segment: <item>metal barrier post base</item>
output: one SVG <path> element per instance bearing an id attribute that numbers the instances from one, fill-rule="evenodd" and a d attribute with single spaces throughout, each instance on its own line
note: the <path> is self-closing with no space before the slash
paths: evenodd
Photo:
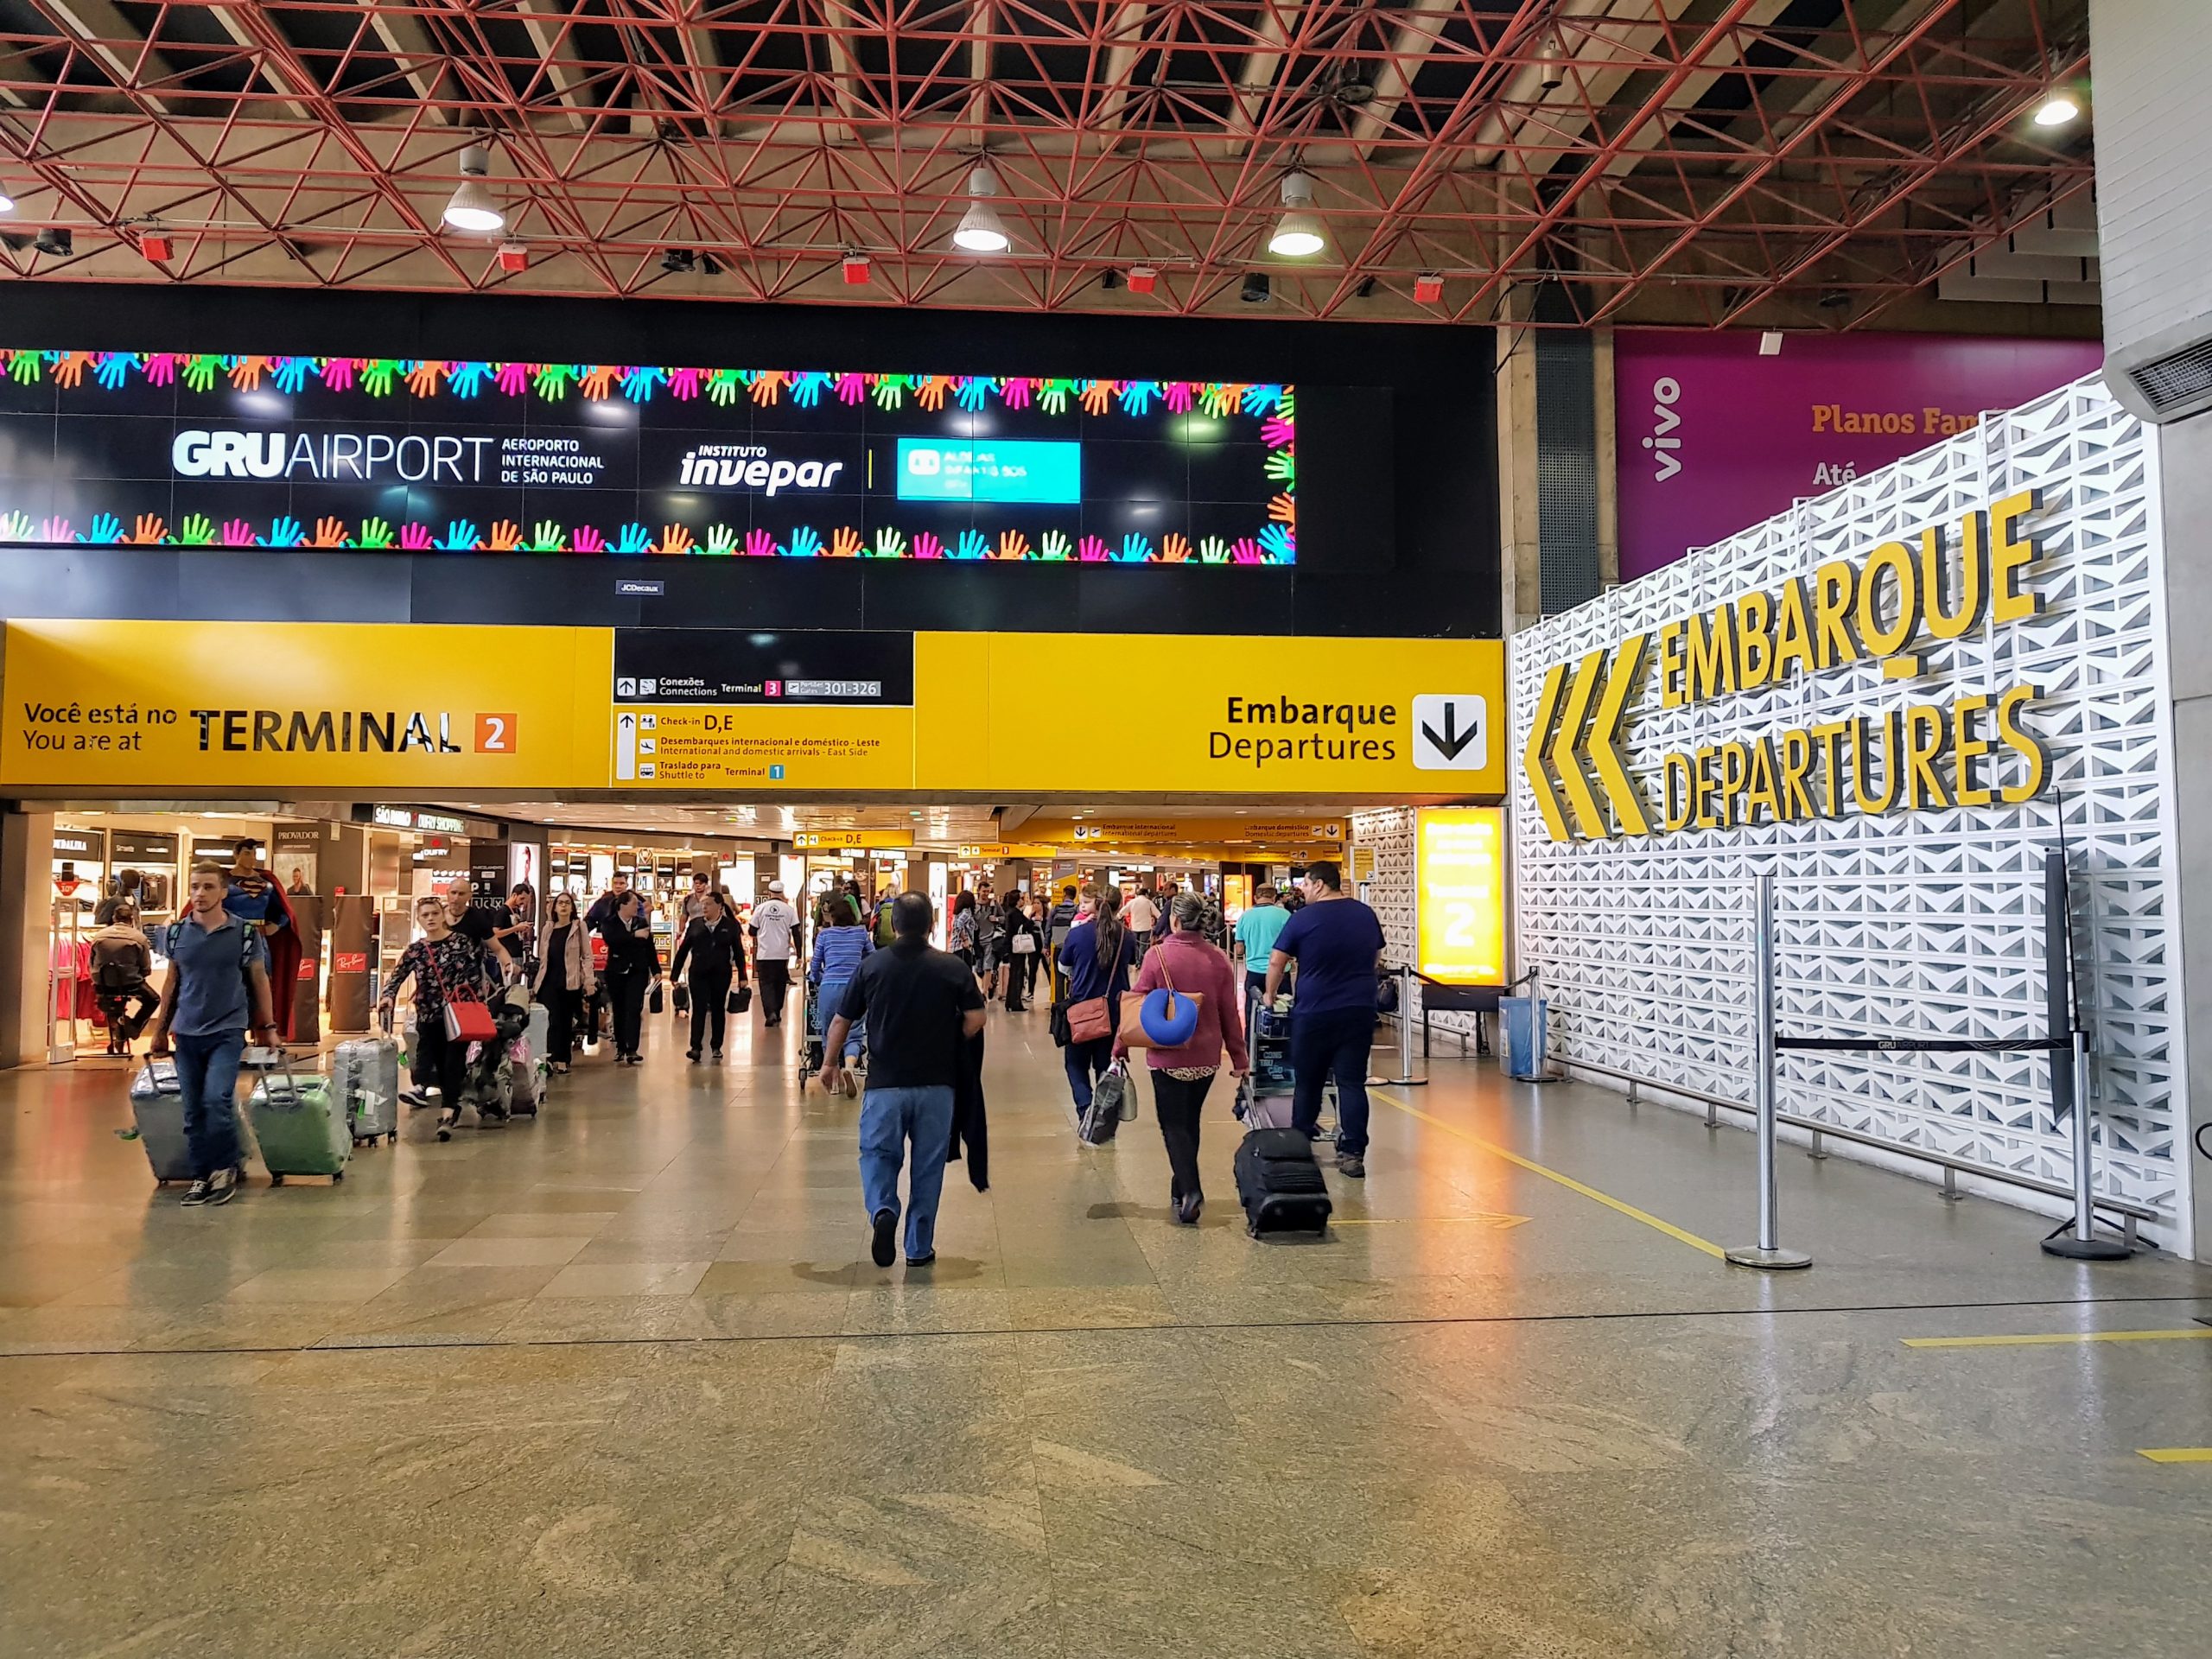
<path id="1" fill-rule="evenodd" d="M 1726 1250 L 1726 1258 L 1731 1264 L 1770 1270 L 1791 1270 L 1810 1268 L 1813 1259 L 1804 1252 L 1784 1249 L 1766 1249 L 1756 1247 L 1743 1247 Z"/>
<path id="2" fill-rule="evenodd" d="M 2071 1231 L 2063 1229 L 2043 1240 L 2041 1247 L 2045 1254 L 2056 1257 L 2081 1261 L 2113 1261 L 2127 1259 L 2136 1252 L 2126 1243 L 2119 1239 L 2097 1236 L 2083 1238 L 2075 1236 Z"/>

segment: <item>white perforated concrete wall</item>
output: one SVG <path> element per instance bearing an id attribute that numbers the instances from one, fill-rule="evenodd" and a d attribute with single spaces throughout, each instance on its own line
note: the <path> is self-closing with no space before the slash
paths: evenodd
<path id="1" fill-rule="evenodd" d="M 2172 823 L 2172 766 L 2156 451 L 2146 429 L 2086 380 L 1985 423 L 1515 637 L 1510 670 L 1515 735 L 1514 846 L 1519 969 L 1540 968 L 1557 1051 L 1639 1076 L 1747 1100 L 1751 1028 L 1750 923 L 1755 874 L 1777 875 L 1779 1028 L 1802 1035 L 1902 1034 L 1998 1037 L 2038 1030 L 2044 1002 L 2038 875 L 2045 849 L 2064 843 L 2074 880 L 2076 957 L 2094 1047 L 2101 1189 L 2155 1206 L 2164 1224 L 2147 1230 L 2170 1248 L 2190 1249 Z M 2043 689 L 2029 722 L 2050 753 L 2050 785 L 2024 805 L 1923 810 L 1567 842 L 1551 841 L 1517 759 L 1548 669 L 1738 597 L 1942 524 L 2032 485 L 2044 504 L 2027 525 L 2041 548 L 2026 584 L 2044 598 L 2041 615 L 1980 629 L 1931 653 L 1923 677 L 1890 680 L 1866 661 L 1685 708 L 1662 709 L 1656 674 L 1647 675 L 1624 727 L 1628 765 L 1657 808 L 1662 755 L 1747 735 L 2035 682 Z M 1780 1090 L 1784 1109 L 2055 1182 L 2070 1179 L 2069 1141 L 2050 1111 L 2047 1063 L 2042 1055 L 1784 1054 Z"/>

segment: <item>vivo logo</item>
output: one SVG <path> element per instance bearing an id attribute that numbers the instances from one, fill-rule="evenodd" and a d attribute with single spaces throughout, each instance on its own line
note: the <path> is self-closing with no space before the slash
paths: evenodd
<path id="1" fill-rule="evenodd" d="M 1681 470 L 1681 462 L 1676 453 L 1681 447 L 1681 438 L 1672 435 L 1682 423 L 1674 406 L 1681 394 L 1678 382 L 1671 377 L 1662 377 L 1653 383 L 1655 426 L 1653 435 L 1642 440 L 1643 447 L 1653 454 L 1656 461 L 1655 481 L 1666 481 Z"/>

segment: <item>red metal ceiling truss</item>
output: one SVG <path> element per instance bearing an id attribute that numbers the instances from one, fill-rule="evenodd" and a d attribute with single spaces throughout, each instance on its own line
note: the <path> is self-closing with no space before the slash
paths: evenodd
<path id="1" fill-rule="evenodd" d="M 0 260 L 17 277 L 947 304 L 1021 309 L 1235 309 L 1246 272 L 1267 270 L 1277 308 L 1320 317 L 1491 321 L 1516 286 L 1560 278 L 1569 305 L 1548 319 L 1849 322 L 1878 314 L 2016 222 L 2086 187 L 2093 168 L 2085 135 L 2043 133 L 2026 117 L 2053 85 L 2087 73 L 2086 0 L 0 0 L 0 187 L 17 200 Z M 503 272 L 492 240 L 442 232 L 439 215 L 468 143 L 482 141 L 530 269 Z M 1312 174 L 1328 249 L 1295 264 L 1265 252 L 1286 172 Z M 951 246 L 973 165 L 989 156 L 1014 246 L 983 258 Z M 1150 297 L 1109 283 L 1134 263 L 1161 273 Z M 155 265 L 136 239 L 153 222 L 169 231 L 172 256 Z M 1417 306 L 1414 277 L 1442 274 L 1445 299 Z M 66 255 L 26 245 L 48 226 L 72 232 Z M 871 283 L 844 284 L 842 257 L 868 253 Z M 662 267 L 674 248 L 713 257 L 686 274 Z"/>

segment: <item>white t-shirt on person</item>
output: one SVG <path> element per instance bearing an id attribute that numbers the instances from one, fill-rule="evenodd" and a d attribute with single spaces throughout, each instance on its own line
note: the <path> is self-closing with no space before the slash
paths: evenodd
<path id="1" fill-rule="evenodd" d="M 798 922 L 797 912 L 780 898 L 771 898 L 754 906 L 750 920 L 756 931 L 755 956 L 757 960 L 788 961 L 793 954 L 793 938 Z"/>

